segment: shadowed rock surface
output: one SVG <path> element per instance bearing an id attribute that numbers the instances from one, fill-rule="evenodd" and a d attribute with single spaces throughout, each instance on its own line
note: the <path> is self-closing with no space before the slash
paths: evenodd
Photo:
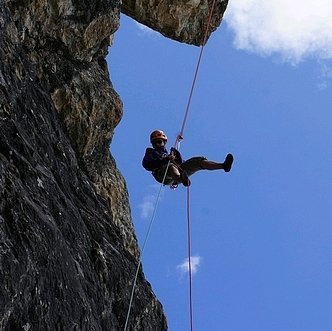
<path id="1" fill-rule="evenodd" d="M 0 131 L 0 271 L 0 330 L 123 330 L 136 263 L 134 256 L 124 246 L 121 232 L 115 223 L 106 201 L 98 194 L 92 182 L 82 170 L 70 142 L 63 132 L 59 118 L 49 94 L 42 85 L 20 44 L 16 28 L 8 12 L 1 7 L 0 12 Z M 129 330 L 166 330 L 166 324 L 161 305 L 156 299 L 149 285 L 140 272 Z"/>
<path id="2" fill-rule="evenodd" d="M 112 86 L 105 60 L 111 37 L 119 27 L 120 1 L 45 0 L 11 1 L 0 0 L 0 232 L 0 330 L 123 330 L 134 276 L 140 253 L 133 228 L 126 184 L 109 151 L 114 129 L 122 118 L 122 102 Z M 138 279 L 128 330 L 167 330 L 167 324 L 161 305 L 155 297 L 150 285 L 140 271 Z M 177 41 L 183 37 L 174 24 Z M 193 32 L 198 32 L 201 23 L 197 23 Z M 188 43 L 187 31 L 182 39 Z M 188 37 L 193 43 L 195 37 Z"/>

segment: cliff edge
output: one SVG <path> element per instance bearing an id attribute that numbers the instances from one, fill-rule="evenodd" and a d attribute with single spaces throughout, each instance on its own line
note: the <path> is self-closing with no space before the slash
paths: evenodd
<path id="1" fill-rule="evenodd" d="M 151 1 L 128 1 L 34 0 L 22 1 L 0 0 L 0 252 L 0 330 L 122 330 L 125 322 L 133 279 L 140 253 L 132 223 L 128 196 L 125 181 L 109 151 L 114 129 L 122 117 L 122 102 L 112 86 L 105 60 L 111 37 L 118 28 L 121 10 L 143 23 L 152 27 L 171 38 L 189 43 L 200 44 L 202 23 L 207 14 L 202 8 L 213 1 L 178 1 L 178 11 L 172 1 L 158 1 L 153 9 Z M 140 270 L 128 330 L 167 330 L 167 324 L 163 309 Z M 211 33 L 220 22 L 228 1 L 217 1 L 217 9 Z M 177 23 L 172 22 L 164 17 L 170 14 Z M 189 3 L 189 9 L 184 13 L 181 8 Z"/>

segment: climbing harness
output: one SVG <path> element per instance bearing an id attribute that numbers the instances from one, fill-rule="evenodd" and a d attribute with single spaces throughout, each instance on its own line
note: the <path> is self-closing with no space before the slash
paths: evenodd
<path id="1" fill-rule="evenodd" d="M 178 148 L 180 143 L 183 138 L 185 127 L 188 117 L 192 98 L 199 70 L 204 49 L 207 39 L 209 29 L 216 2 L 216 0 L 213 0 L 204 36 L 203 43 L 201 47 L 195 71 L 193 81 L 191 87 L 187 104 L 183 121 L 180 132 L 178 135 L 174 144 L 174 148 Z M 127 331 L 134 295 L 138 275 L 146 245 L 151 232 L 152 226 L 155 220 L 156 213 L 162 190 L 171 161 L 169 161 L 166 168 L 162 183 L 160 185 L 153 211 L 146 236 L 142 248 L 141 253 L 133 282 L 132 287 L 129 305 L 125 324 L 124 331 Z M 192 296 L 192 277 L 191 254 L 191 241 L 190 218 L 190 189 L 188 185 L 187 190 L 187 224 L 188 258 L 189 289 L 189 304 L 190 330 L 193 331 L 193 319 Z"/>

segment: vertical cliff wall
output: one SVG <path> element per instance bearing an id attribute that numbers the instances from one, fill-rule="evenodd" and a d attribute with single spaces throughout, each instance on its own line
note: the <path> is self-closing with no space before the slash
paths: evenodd
<path id="1" fill-rule="evenodd" d="M 72 147 L 73 142 L 68 139 L 52 100 L 50 90 L 56 76 L 43 79 L 39 63 L 34 65 L 29 57 L 9 11 L 4 6 L 0 6 L 0 145 L 0 330 L 122 330 L 128 307 L 132 279 L 135 272 L 136 256 L 124 243 L 123 233 L 114 220 L 116 214 L 109 207 L 109 202 L 99 195 L 83 164 Z M 130 330 L 166 330 L 166 322 L 162 310 L 144 276 L 140 273 L 130 325 Z"/>
<path id="2" fill-rule="evenodd" d="M 22 1 L 0 0 L 0 239 L 0 330 L 122 330 L 125 322 L 132 282 L 140 252 L 133 228 L 126 184 L 109 151 L 114 129 L 122 117 L 122 102 L 112 86 L 105 60 L 110 38 L 118 28 L 121 5 L 120 1 L 103 0 L 32 0 Z M 129 330 L 167 330 L 167 324 L 161 305 L 155 297 L 149 284 L 140 271 L 129 326 Z M 151 16 L 152 8 L 143 3 L 124 1 L 122 9 L 140 15 Z M 157 17 L 149 18 L 146 23 L 155 25 L 158 30 L 165 31 L 160 8 Z M 195 43 L 195 32 L 200 24 L 193 24 L 192 37 L 186 32 L 183 41 Z M 220 22 L 225 6 L 220 7 L 221 1 L 217 1 L 219 8 L 214 17 L 215 22 Z M 197 11 L 189 15 L 193 21 L 207 13 Z M 188 22 L 188 17 L 178 10 L 177 21 Z M 173 7 L 162 1 L 165 16 Z M 182 37 L 175 25 L 177 40 Z M 182 23 L 182 27 L 189 31 L 188 24 Z M 172 30 L 168 24 L 166 31 Z"/>

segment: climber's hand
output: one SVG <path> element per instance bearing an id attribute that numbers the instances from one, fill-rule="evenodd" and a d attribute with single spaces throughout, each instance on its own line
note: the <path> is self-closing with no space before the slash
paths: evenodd
<path id="1" fill-rule="evenodd" d="M 177 138 L 177 141 L 180 141 L 184 139 L 183 135 L 179 134 Z"/>
<path id="2" fill-rule="evenodd" d="M 169 155 L 169 160 L 172 161 L 174 161 L 175 157 L 172 153 Z"/>

